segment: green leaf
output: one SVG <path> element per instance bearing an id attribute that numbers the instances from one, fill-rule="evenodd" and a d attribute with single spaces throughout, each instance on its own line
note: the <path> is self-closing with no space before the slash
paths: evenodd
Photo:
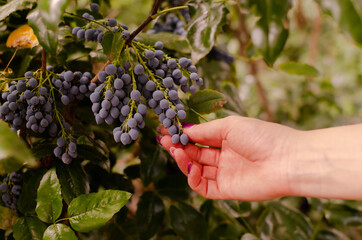
<path id="1" fill-rule="evenodd" d="M 31 217 L 24 217 L 18 218 L 14 225 L 13 230 L 14 234 L 14 238 L 18 240 L 40 240 L 43 238 L 43 234 L 46 229 L 47 228 L 45 224 L 36 217 L 35 217 L 29 216 Z"/>
<path id="2" fill-rule="evenodd" d="M 123 48 L 124 48 L 125 40 L 123 38 L 122 32 L 116 32 L 114 35 L 114 37 L 112 43 L 112 48 L 111 53 L 112 53 L 114 57 L 118 57 L 121 53 Z"/>
<path id="3" fill-rule="evenodd" d="M 34 157 L 32 155 L 30 151 L 22 140 L 13 132 L 10 129 L 4 122 L 0 122 L 0 174 L 8 173 L 13 172 L 19 170 L 22 166 L 26 165 L 29 167 L 36 167 L 38 164 Z"/>
<path id="4" fill-rule="evenodd" d="M 42 18 L 44 23 L 47 25 L 48 29 L 52 29 L 55 33 L 57 30 L 63 14 L 70 1 L 71 0 L 39 0 L 38 3 L 38 7 L 40 10 L 40 14 Z"/>
<path id="5" fill-rule="evenodd" d="M 319 75 L 319 73 L 317 69 L 310 65 L 304 63 L 296 62 L 286 62 L 279 64 L 278 68 L 283 71 L 287 73 L 295 75 L 306 76 L 315 77 Z"/>
<path id="6" fill-rule="evenodd" d="M 61 190 L 63 198 L 68 205 L 74 198 L 75 198 L 81 195 L 81 194 L 85 194 L 89 193 L 89 185 L 88 178 L 83 168 L 79 162 L 73 161 L 68 165 L 63 164 L 58 161 L 56 168 L 57 175 L 61 186 Z"/>
<path id="7" fill-rule="evenodd" d="M 94 163 L 107 170 L 110 170 L 110 165 L 108 157 L 101 153 L 96 147 L 88 145 L 80 144 L 78 145 L 77 146 L 78 158 L 81 158 L 85 160 L 89 160 L 93 163 Z"/>
<path id="8" fill-rule="evenodd" d="M 346 206 L 341 204 L 333 204 L 327 208 L 325 216 L 328 221 L 332 223 L 337 225 L 354 226 L 361 226 L 362 224 L 362 213 L 361 211 L 357 211 Z"/>
<path id="9" fill-rule="evenodd" d="M 37 190 L 39 186 L 41 180 L 46 171 L 45 169 L 41 169 L 43 170 L 39 170 L 32 172 L 28 171 L 24 176 L 23 178 L 23 182 L 22 191 L 17 204 L 18 210 L 24 214 L 35 214 L 36 202 Z"/>
<path id="10" fill-rule="evenodd" d="M 162 200 L 152 192 L 145 192 L 141 197 L 138 203 L 136 215 L 139 228 L 140 234 L 141 239 L 150 239 L 154 235 L 155 235 L 162 225 L 165 213 L 165 207 Z"/>
<path id="11" fill-rule="evenodd" d="M 109 55 L 112 51 L 112 44 L 114 36 L 114 33 L 107 31 L 103 37 L 103 39 L 101 45 L 102 45 L 104 54 Z"/>
<path id="12" fill-rule="evenodd" d="M 43 240 L 76 240 L 78 239 L 75 234 L 73 230 L 69 227 L 63 224 L 58 224 L 60 223 L 56 224 L 53 224 L 48 227 L 44 233 L 43 238 Z"/>
<path id="13" fill-rule="evenodd" d="M 190 189 L 187 182 L 187 177 L 186 179 L 183 175 L 181 176 L 167 176 L 163 178 L 156 183 L 155 184 L 155 188 L 160 195 L 167 197 L 175 201 L 180 201 L 185 200 L 188 198 L 189 194 L 189 189 Z"/>
<path id="14" fill-rule="evenodd" d="M 282 51 L 288 38 L 289 33 L 288 24 L 287 14 L 291 6 L 291 2 L 288 0 L 277 1 L 263 0 L 248 0 L 247 4 L 248 8 L 252 9 L 254 13 L 260 19 L 256 22 L 256 26 L 251 32 L 251 37 L 253 44 L 262 54 L 266 63 L 271 67 L 275 61 Z"/>
<path id="15" fill-rule="evenodd" d="M 12 13 L 16 11 L 26 9 L 30 9 L 32 6 L 36 1 L 34 0 L 13 0 L 4 5 L 0 7 L 0 21 L 4 20 L 4 19 Z"/>
<path id="16" fill-rule="evenodd" d="M 190 43 L 192 49 L 191 56 L 192 60 L 194 64 L 198 62 L 201 58 L 207 55 L 215 44 L 215 39 L 217 31 L 220 29 L 225 22 L 225 18 L 227 11 L 223 3 L 218 2 L 214 1 L 209 1 L 195 0 L 189 3 L 190 11 L 193 15 L 187 27 L 187 37 Z"/>
<path id="17" fill-rule="evenodd" d="M 6 230 L 12 228 L 17 218 L 16 210 L 13 210 L 6 207 L 0 205 L 0 229 Z"/>
<path id="18" fill-rule="evenodd" d="M 188 102 L 188 106 L 197 112 L 201 114 L 206 114 L 211 113 L 217 110 L 222 107 L 226 103 L 225 96 L 221 93 L 217 91 L 208 89 L 204 89 L 197 92 L 191 96 Z"/>
<path id="19" fill-rule="evenodd" d="M 43 157 L 52 155 L 53 153 L 53 151 L 56 146 L 56 144 L 50 143 L 45 143 L 43 144 L 39 144 L 35 146 L 31 149 L 32 153 L 33 154 L 35 158 L 39 159 Z"/>
<path id="20" fill-rule="evenodd" d="M 230 110 L 240 115 L 246 115 L 243 105 L 242 100 L 241 100 L 239 95 L 238 90 L 232 83 L 225 83 L 222 87 L 222 89 L 221 90 L 225 97 L 227 102 L 226 103 L 223 107 L 223 109 Z"/>
<path id="21" fill-rule="evenodd" d="M 141 161 L 140 172 L 143 183 L 146 186 L 152 182 L 156 182 L 160 179 L 165 176 L 165 168 L 167 160 L 167 155 L 163 150 L 156 142 L 156 137 L 152 131 L 144 131 L 142 137 L 140 144 L 142 146 L 139 157 Z"/>
<path id="22" fill-rule="evenodd" d="M 44 222 L 51 223 L 55 222 L 60 215 L 61 214 L 63 205 L 62 204 L 61 189 L 59 181 L 56 172 L 55 168 L 51 168 L 53 169 L 48 170 L 46 174 L 43 177 L 40 183 L 37 193 L 37 201 L 36 212 L 40 220 Z"/>
<path id="23" fill-rule="evenodd" d="M 357 44 L 362 47 L 362 33 L 361 29 L 362 21 L 362 6 L 361 1 L 357 0 L 339 0 L 334 4 L 328 4 L 328 6 L 322 6 L 331 12 L 333 16 L 339 24 L 339 26 L 351 36 Z M 328 9 L 329 5 L 331 7 Z"/>
<path id="24" fill-rule="evenodd" d="M 207 234 L 208 230 L 206 222 L 202 215 L 195 209 L 191 206 L 181 202 L 176 205 L 172 205 L 169 210 L 170 216 L 171 225 L 174 230 L 181 238 L 191 240 L 198 240 L 209 239 Z"/>
<path id="25" fill-rule="evenodd" d="M 30 13 L 27 17 L 29 24 L 33 29 L 34 33 L 36 36 L 40 44 L 45 50 L 49 55 L 54 57 L 56 56 L 58 40 L 58 36 L 56 31 L 51 30 L 47 28 L 46 20 L 43 19 L 40 13 L 39 7 L 38 7 Z"/>
<path id="26" fill-rule="evenodd" d="M 104 225 L 107 221 L 111 219 L 113 215 L 119 211 L 127 202 L 131 195 L 130 193 L 124 191 L 114 190 L 107 190 L 96 193 L 92 193 L 81 195 L 77 198 L 73 199 L 68 208 L 69 221 L 73 229 L 80 232 L 87 232 L 94 229 L 98 228 Z"/>
<path id="27" fill-rule="evenodd" d="M 271 238 L 273 235 L 273 230 L 274 226 L 273 215 L 270 209 L 271 208 L 266 208 L 259 216 L 257 221 L 256 228 L 259 236 L 266 239 L 269 238 Z"/>
<path id="28" fill-rule="evenodd" d="M 278 202 L 271 202 L 268 204 L 270 207 L 277 220 L 279 225 L 283 227 L 284 234 L 289 235 L 289 239 L 309 239 L 311 236 L 313 231 L 311 225 L 310 220 L 305 216 L 301 213 L 294 209 L 285 206 Z"/>
<path id="29" fill-rule="evenodd" d="M 158 40 L 159 42 L 161 38 L 166 49 L 177 51 L 177 52 L 185 54 L 189 54 L 190 52 L 190 47 L 188 42 L 185 36 L 175 34 L 166 32 L 162 32 L 164 33 L 148 34 L 142 34 L 137 35 L 137 40 L 147 45 L 151 45 L 152 47 Z"/>

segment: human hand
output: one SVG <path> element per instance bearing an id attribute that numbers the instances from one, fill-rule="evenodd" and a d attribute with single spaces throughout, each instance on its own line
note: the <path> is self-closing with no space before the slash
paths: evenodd
<path id="1" fill-rule="evenodd" d="M 231 199 L 236 200 L 259 201 L 272 199 L 287 195 L 290 191 L 288 180 L 288 155 L 295 141 L 297 131 L 281 125 L 262 121 L 255 119 L 235 116 L 204 123 L 183 129 L 191 141 L 208 147 L 201 147 L 190 143 L 186 146 L 179 144 L 172 144 L 171 137 L 165 128 L 161 127 L 161 132 L 164 136 L 160 140 L 161 145 L 167 149 L 175 159 L 181 171 L 188 176 L 188 182 L 190 187 L 204 197 L 214 199 Z"/>

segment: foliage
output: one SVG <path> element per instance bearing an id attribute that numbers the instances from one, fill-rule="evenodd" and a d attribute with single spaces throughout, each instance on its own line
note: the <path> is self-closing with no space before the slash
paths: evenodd
<path id="1" fill-rule="evenodd" d="M 240 239 L 358 239 L 362 234 L 361 202 L 297 197 L 288 197 L 266 202 L 218 201 L 204 199 L 191 191 L 172 157 L 157 144 L 155 131 L 159 118 L 153 111 L 148 112 L 140 138 L 126 146 L 115 142 L 112 130 L 117 125 L 97 124 L 94 118 L 91 102 L 88 97 L 65 106 L 55 92 L 56 112 L 72 125 L 71 129 L 62 131 L 62 136 L 77 143 L 77 154 L 68 165 L 52 154 L 57 145 L 57 138 L 20 127 L 16 135 L 0 120 L 0 174 L 9 179 L 12 172 L 22 175 L 22 191 L 17 201 L 17 210 L 5 207 L 0 200 L 0 239 Z M 270 120 L 301 129 L 312 129 L 359 122 L 362 115 L 361 107 L 362 75 L 361 4 L 356 0 L 230 1 L 196 0 L 187 2 L 189 8 L 175 7 L 187 1 L 162 1 L 159 10 L 165 14 L 158 16 L 135 38 L 134 44 L 141 47 L 154 45 L 159 40 L 163 42 L 165 51 L 170 58 L 190 57 L 197 66 L 204 83 L 200 91 L 192 95 L 188 93 L 181 95 L 187 116 L 186 122 L 197 123 L 236 114 Z M 84 19 L 83 14 L 93 14 L 96 21 L 103 21 L 102 15 L 116 18 L 120 23 L 128 25 L 130 33 L 146 19 L 152 7 L 151 1 L 142 0 L 134 1 L 99 0 L 100 12 L 92 12 L 89 7 L 90 1 L 0 0 L 0 93 L 8 91 L 10 83 L 24 78 L 24 74 L 30 70 L 47 80 L 59 76 L 61 72 L 71 71 L 90 72 L 94 77 L 108 61 L 124 62 L 126 41 L 122 32 L 106 31 L 101 42 L 84 41 L 71 34 L 74 27 L 92 25 L 91 21 Z M 26 24 L 31 27 L 40 43 L 9 48 L 6 44 L 10 34 Z M 171 13 L 175 24 L 184 28 L 185 34 L 166 29 Z M 53 71 L 44 71 L 43 48 L 47 56 L 47 65 L 53 65 Z M 150 33 L 161 24 L 164 32 Z M 130 52 L 132 58 L 138 55 Z"/>

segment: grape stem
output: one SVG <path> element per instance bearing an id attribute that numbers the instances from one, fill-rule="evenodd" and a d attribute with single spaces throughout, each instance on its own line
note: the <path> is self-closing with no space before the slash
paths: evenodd
<path id="1" fill-rule="evenodd" d="M 126 44 L 129 45 L 130 45 L 135 37 L 154 19 L 153 15 L 157 14 L 159 8 L 162 2 L 162 0 L 156 0 L 152 9 L 150 12 L 149 16 L 132 32 L 129 39 L 127 40 Z"/>
<path id="2" fill-rule="evenodd" d="M 41 62 L 42 60 L 41 71 L 42 73 L 46 72 L 46 52 L 43 47 L 42 52 L 42 57 Z"/>

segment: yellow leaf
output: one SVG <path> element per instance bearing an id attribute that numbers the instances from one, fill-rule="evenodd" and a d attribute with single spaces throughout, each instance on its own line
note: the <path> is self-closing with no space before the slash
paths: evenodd
<path id="1" fill-rule="evenodd" d="M 34 33 L 32 28 L 31 27 L 27 25 L 23 25 L 12 32 L 9 36 L 7 40 L 6 45 L 8 47 L 21 47 L 32 48 L 39 45 L 38 39 L 37 38 Z"/>

